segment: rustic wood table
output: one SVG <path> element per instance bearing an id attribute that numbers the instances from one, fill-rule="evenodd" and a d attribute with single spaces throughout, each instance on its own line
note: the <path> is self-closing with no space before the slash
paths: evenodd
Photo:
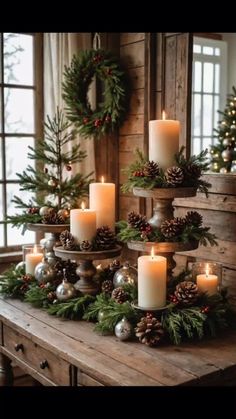
<path id="1" fill-rule="evenodd" d="M 236 385 L 236 332 L 225 334 L 220 338 L 189 344 L 185 344 L 178 347 L 168 345 L 156 348 L 151 348 L 137 342 L 120 342 L 115 336 L 106 336 L 102 337 L 93 331 L 94 325 L 84 321 L 73 321 L 60 319 L 49 315 L 43 310 L 34 308 L 17 300 L 0 298 L 0 385 L 12 385 L 11 361 L 15 362 L 22 370 L 29 374 L 44 385 L 77 386 L 166 386 Z"/>

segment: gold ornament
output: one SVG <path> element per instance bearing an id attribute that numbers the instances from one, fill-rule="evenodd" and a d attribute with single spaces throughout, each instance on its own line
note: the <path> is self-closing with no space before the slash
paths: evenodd
<path id="1" fill-rule="evenodd" d="M 66 221 L 70 216 L 70 211 L 68 209 L 64 208 L 62 209 L 60 209 L 57 213 L 57 214 L 62 220 Z"/>

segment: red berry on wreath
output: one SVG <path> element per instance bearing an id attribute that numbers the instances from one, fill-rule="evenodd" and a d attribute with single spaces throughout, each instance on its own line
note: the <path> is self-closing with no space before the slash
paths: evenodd
<path id="1" fill-rule="evenodd" d="M 178 300 L 175 295 L 170 295 L 169 298 L 172 303 L 177 304 L 178 302 Z"/>
<path id="2" fill-rule="evenodd" d="M 93 60 L 96 64 L 97 63 L 101 62 L 102 58 L 103 57 L 99 54 L 98 54 L 94 56 Z"/>
<path id="3" fill-rule="evenodd" d="M 89 122 L 89 118 L 85 117 L 84 119 L 83 117 L 83 124 L 85 125 Z"/>
<path id="4" fill-rule="evenodd" d="M 100 119 L 96 119 L 94 122 L 94 126 L 96 127 L 100 127 L 102 124 L 102 120 Z"/>
<path id="5" fill-rule="evenodd" d="M 44 173 L 47 174 L 48 172 L 48 168 L 45 167 L 44 169 Z"/>
<path id="6" fill-rule="evenodd" d="M 112 69 L 108 68 L 107 70 L 107 74 L 110 75 L 112 75 Z"/>
<path id="7" fill-rule="evenodd" d="M 66 169 L 67 171 L 71 171 L 72 169 L 73 168 L 69 165 L 66 165 Z"/>

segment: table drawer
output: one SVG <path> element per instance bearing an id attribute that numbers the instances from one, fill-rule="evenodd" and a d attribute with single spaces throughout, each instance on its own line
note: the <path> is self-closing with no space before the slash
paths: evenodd
<path id="1" fill-rule="evenodd" d="M 99 382 L 95 379 L 93 378 L 81 371 L 78 371 L 77 384 L 79 386 L 104 386 L 103 384 Z"/>
<path id="2" fill-rule="evenodd" d="M 53 382 L 58 385 L 65 386 L 70 385 L 70 364 L 66 361 L 60 358 L 51 352 L 45 349 L 36 343 L 22 335 L 20 333 L 5 325 L 3 327 L 3 333 L 4 347 L 15 356 L 19 359 L 22 360 L 30 366 L 37 370 L 40 374 L 51 380 Z"/>

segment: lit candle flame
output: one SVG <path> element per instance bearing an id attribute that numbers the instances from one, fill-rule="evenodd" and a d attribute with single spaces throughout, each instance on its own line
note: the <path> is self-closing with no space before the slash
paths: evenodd
<path id="1" fill-rule="evenodd" d="M 166 118 L 166 114 L 164 110 L 162 112 L 162 120 L 165 120 Z"/>
<path id="2" fill-rule="evenodd" d="M 33 253 L 36 254 L 37 252 L 37 245 L 35 244 L 33 249 Z"/>
<path id="3" fill-rule="evenodd" d="M 104 183 L 104 176 L 101 176 L 101 183 Z"/>
<path id="4" fill-rule="evenodd" d="M 206 267 L 206 277 L 210 276 L 209 275 L 209 266 L 207 262 Z"/>
<path id="5" fill-rule="evenodd" d="M 81 204 L 81 209 L 84 210 L 85 210 L 86 206 L 85 207 L 85 202 L 83 200 Z"/>
<path id="6" fill-rule="evenodd" d="M 152 245 L 151 251 L 151 255 L 152 259 L 154 258 L 155 254 L 154 248 Z"/>

